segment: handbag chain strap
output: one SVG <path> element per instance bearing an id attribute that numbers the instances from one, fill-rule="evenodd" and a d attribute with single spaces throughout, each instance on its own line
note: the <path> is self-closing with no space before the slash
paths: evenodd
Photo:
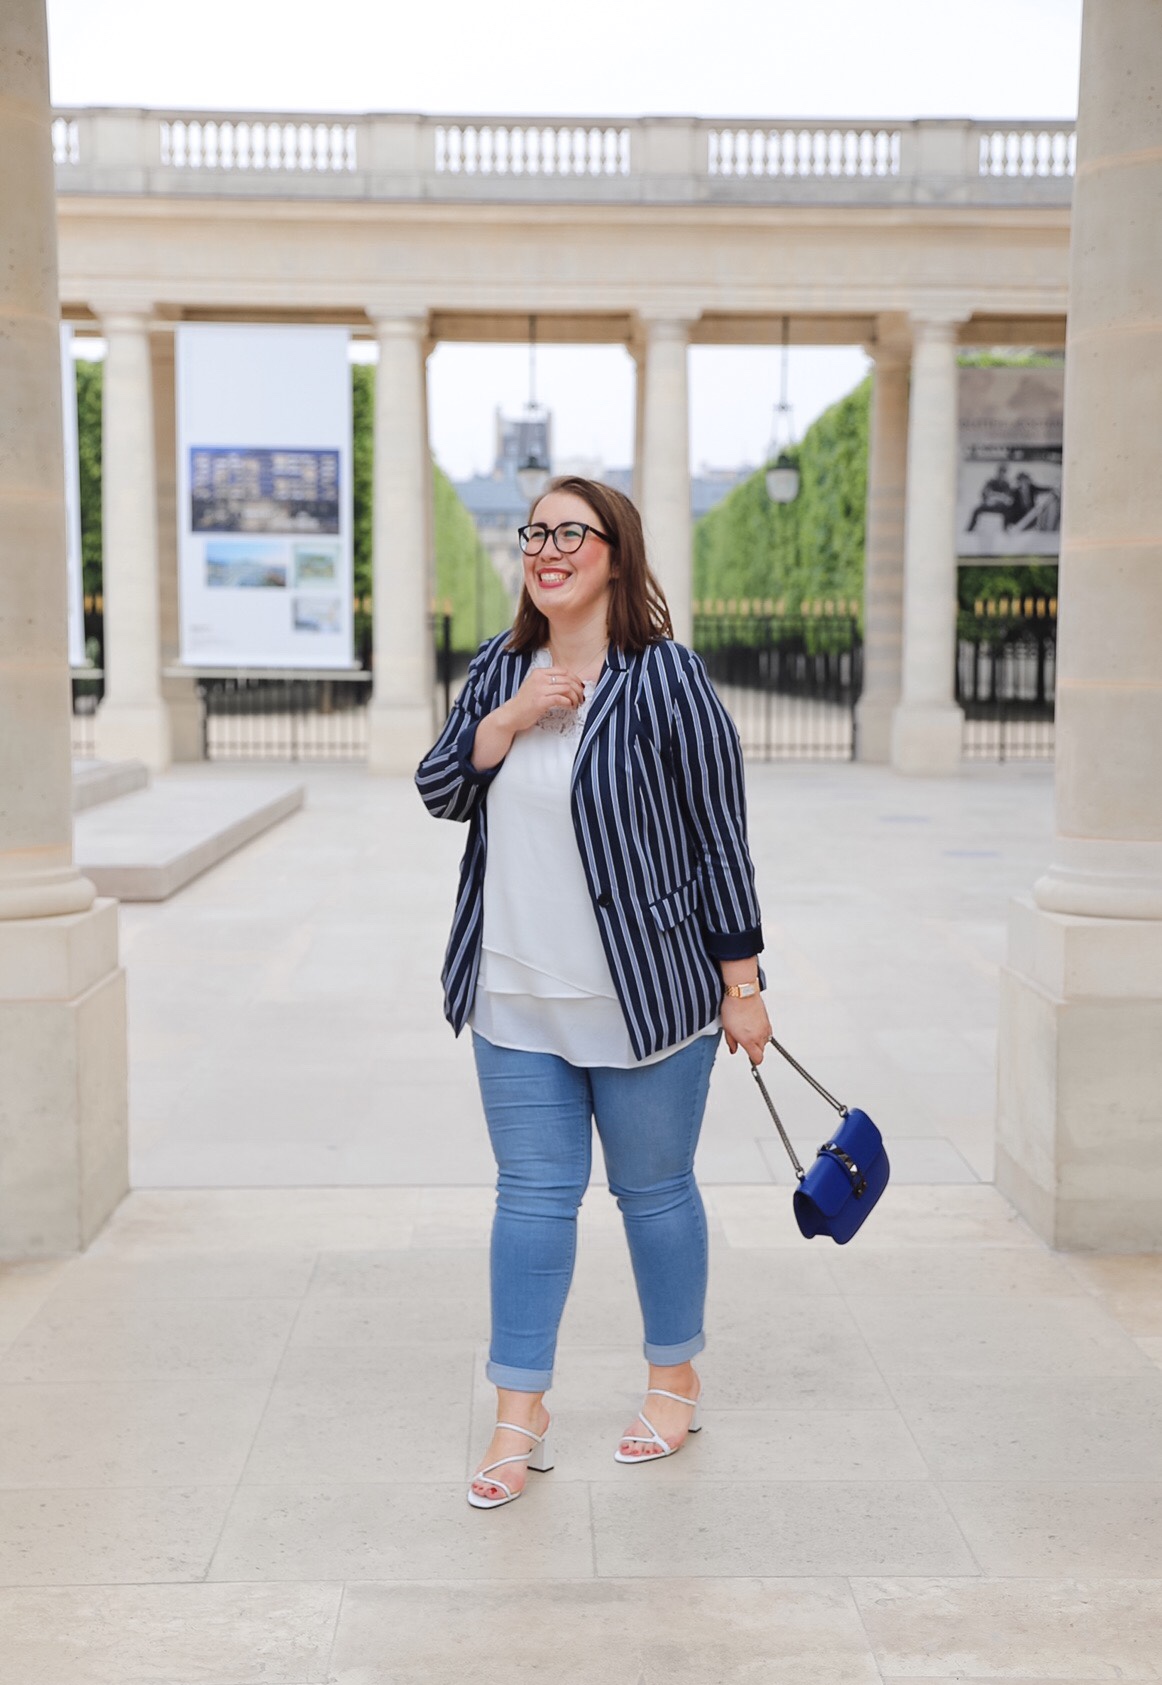
<path id="1" fill-rule="evenodd" d="M 801 1182 L 806 1174 L 759 1072 L 759 1068 L 752 1062 L 750 1069 L 795 1170 L 797 1179 Z M 792 1055 L 771 1035 L 769 1039 L 770 1045 L 843 1117 L 847 1117 L 848 1109 L 832 1095 L 794 1059 Z"/>

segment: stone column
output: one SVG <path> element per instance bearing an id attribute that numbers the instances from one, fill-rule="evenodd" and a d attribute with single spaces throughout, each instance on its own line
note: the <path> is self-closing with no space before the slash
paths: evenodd
<path id="1" fill-rule="evenodd" d="M 887 763 L 890 758 L 892 717 L 900 701 L 903 631 L 904 548 L 910 356 L 907 344 L 887 338 L 865 348 L 874 361 L 866 510 L 863 687 L 856 713 L 857 757 L 864 762 Z"/>
<path id="2" fill-rule="evenodd" d="M 435 539 L 436 530 L 434 464 L 431 443 L 429 387 L 427 365 L 429 359 L 439 342 L 431 337 L 425 337 L 423 348 L 422 392 L 423 408 L 422 416 L 423 464 L 425 493 L 424 500 L 424 531 L 423 550 L 425 570 L 430 607 L 435 598 L 436 580 L 436 562 Z"/>
<path id="3" fill-rule="evenodd" d="M 103 395 L 103 566 L 105 695 L 94 725 L 97 754 L 104 759 L 139 759 L 153 770 L 165 770 L 171 759 L 169 720 L 161 692 L 159 594 L 153 389 L 148 315 L 139 311 L 104 311 L 101 325 L 107 343 Z"/>
<path id="4" fill-rule="evenodd" d="M 908 425 L 901 700 L 892 718 L 891 763 L 897 771 L 916 774 L 950 774 L 960 770 L 963 716 L 954 701 L 956 602 L 955 514 L 957 451 L 957 321 L 949 317 L 917 315 L 912 317 L 913 353 Z"/>
<path id="5" fill-rule="evenodd" d="M 159 611 L 161 694 L 168 718 L 172 759 L 176 762 L 201 761 L 204 757 L 202 710 L 193 677 L 165 672 L 177 668 L 181 656 L 180 637 L 175 364 L 175 338 L 169 326 L 151 336 L 155 435 L 157 545 L 159 584 Z"/>
<path id="6" fill-rule="evenodd" d="M 0 1258 L 18 1258 L 72 1251 L 88 1242 L 127 1189 L 127 1101 L 124 978 L 118 966 L 116 904 L 99 900 L 73 863 L 64 483 L 56 235 L 44 0 L 8 0 L 0 14 L 0 214 L 9 260 L 0 269 L 0 717 L 0 1027 Z"/>
<path id="7" fill-rule="evenodd" d="M 1154 460 L 1162 427 L 1162 275 L 1157 262 L 1157 209 L 1162 197 L 1162 37 L 1156 0 L 1124 0 L 1116 7 L 1086 1 L 1083 23 L 1077 163 L 1071 234 L 1056 715 L 1056 836 L 1049 870 L 1011 910 L 1008 963 L 1002 974 L 996 1183 L 1041 1234 L 1056 1246 L 1117 1251 L 1162 1248 L 1162 781 L 1159 759 L 1162 731 L 1162 488 Z"/>
<path id="8" fill-rule="evenodd" d="M 376 772 L 410 774 L 434 738 L 434 653 L 430 619 L 431 583 L 425 542 L 430 479 L 430 454 L 426 428 L 425 316 L 400 314 L 375 318 L 379 352 L 375 404 L 373 541 L 374 683 L 369 715 L 369 766 Z"/>
<path id="9" fill-rule="evenodd" d="M 668 601 L 676 639 L 689 644 L 692 633 L 691 600 L 692 547 L 690 505 L 689 439 L 687 360 L 689 322 L 681 318 L 656 318 L 642 320 L 645 369 L 641 466 L 641 508 L 650 562 Z"/>
<path id="10" fill-rule="evenodd" d="M 645 440 L 645 411 L 646 365 L 645 348 L 639 339 L 629 342 L 628 348 L 635 364 L 635 422 L 632 494 L 635 504 L 641 505 L 643 481 L 643 463 Z"/>

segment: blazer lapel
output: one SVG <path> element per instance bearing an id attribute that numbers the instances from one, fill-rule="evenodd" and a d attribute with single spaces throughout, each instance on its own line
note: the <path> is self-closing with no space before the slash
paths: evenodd
<path id="1" fill-rule="evenodd" d="M 528 673 L 532 661 L 528 653 L 513 654 L 505 651 L 498 676 L 497 687 L 497 698 L 494 706 L 498 706 L 512 699 L 516 694 Z"/>
<path id="2" fill-rule="evenodd" d="M 606 665 L 597 684 L 574 761 L 571 783 L 574 787 L 592 750 L 601 727 L 625 691 L 629 675 L 628 661 L 624 653 L 611 647 L 607 657 Z"/>

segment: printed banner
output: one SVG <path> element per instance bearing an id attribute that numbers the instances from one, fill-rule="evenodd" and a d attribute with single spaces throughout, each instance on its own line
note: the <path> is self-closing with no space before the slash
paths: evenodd
<path id="1" fill-rule="evenodd" d="M 1060 367 L 968 367 L 959 369 L 959 459 L 957 513 L 958 554 L 961 559 L 1059 556 L 1060 534 L 1064 369 Z"/>
<path id="2" fill-rule="evenodd" d="M 72 350 L 73 334 L 70 324 L 62 323 L 60 329 L 66 532 L 66 551 L 68 622 L 68 657 L 71 668 L 83 668 L 86 664 L 83 607 L 83 580 L 80 511 L 80 480 L 76 376 Z"/>
<path id="3" fill-rule="evenodd" d="M 323 327 L 280 327 L 195 324 L 177 329 L 178 485 L 182 662 L 193 667 L 349 668 L 353 664 L 351 402 L 346 329 Z"/>

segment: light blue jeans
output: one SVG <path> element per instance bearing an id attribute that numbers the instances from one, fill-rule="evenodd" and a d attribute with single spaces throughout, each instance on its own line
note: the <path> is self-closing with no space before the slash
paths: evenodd
<path id="1" fill-rule="evenodd" d="M 499 1048 L 473 1033 L 473 1044 L 483 1103 L 498 1171 L 497 1202 L 491 1238 L 492 1333 L 487 1376 L 495 1386 L 539 1393 L 551 1385 L 558 1327 L 572 1278 L 576 1249 L 577 1213 L 589 1181 L 593 1121 L 601 1141 L 609 1186 L 622 1211 L 644 1326 L 646 1360 L 657 1365 L 679 1365 L 702 1350 L 708 1253 L 705 1211 L 692 1171 L 719 1034 L 705 1035 L 656 1064 L 630 1069 L 575 1067 L 555 1055 Z"/>

